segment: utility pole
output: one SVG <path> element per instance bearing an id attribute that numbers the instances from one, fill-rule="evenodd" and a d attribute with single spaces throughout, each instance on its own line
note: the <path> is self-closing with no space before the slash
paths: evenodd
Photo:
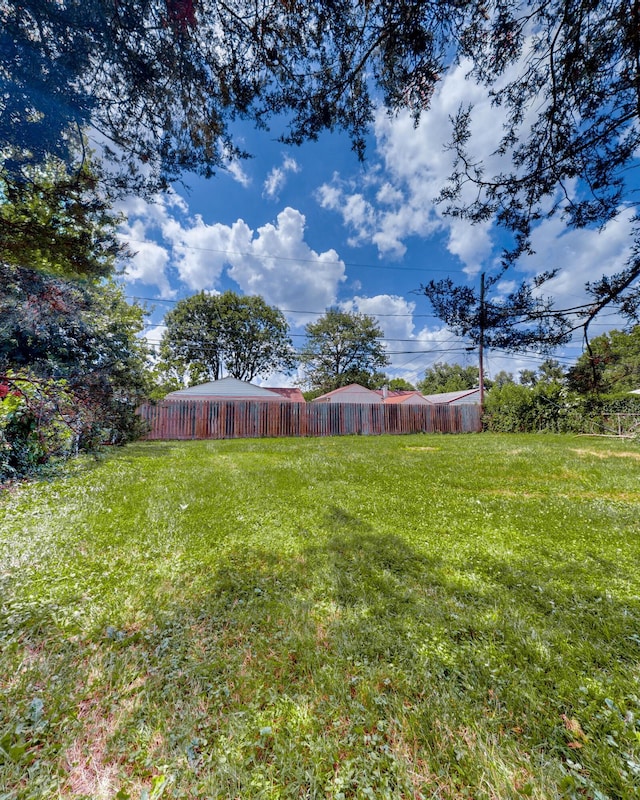
<path id="1" fill-rule="evenodd" d="M 485 272 L 481 273 L 480 291 L 479 314 L 479 386 L 481 411 L 483 411 L 484 405 L 484 373 L 483 360 L 484 338 L 484 332 L 486 323 L 485 314 Z"/>

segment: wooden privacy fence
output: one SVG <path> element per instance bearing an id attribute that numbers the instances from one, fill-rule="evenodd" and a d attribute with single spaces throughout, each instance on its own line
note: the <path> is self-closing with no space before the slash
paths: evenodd
<path id="1" fill-rule="evenodd" d="M 482 429 L 480 408 L 477 404 L 416 406 L 312 403 L 306 404 L 285 402 L 236 400 L 232 401 L 188 401 L 180 400 L 146 404 L 138 409 L 138 414 L 148 423 L 149 431 L 143 438 L 150 440 L 167 439 L 213 439 L 342 435 L 355 434 L 463 433 L 478 432 Z"/>

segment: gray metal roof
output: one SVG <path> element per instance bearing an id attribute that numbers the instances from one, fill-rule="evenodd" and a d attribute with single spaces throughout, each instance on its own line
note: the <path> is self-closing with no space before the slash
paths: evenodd
<path id="1" fill-rule="evenodd" d="M 479 403 L 479 389 L 475 388 L 459 391 L 434 394 L 427 394 L 423 396 L 430 402 L 435 404 L 474 403 Z"/>
<path id="2" fill-rule="evenodd" d="M 281 400 L 282 398 L 265 388 L 260 387 L 253 384 L 230 377 L 226 377 L 216 381 L 212 381 L 169 393 L 165 399 L 191 399 L 220 397 L 249 398 L 272 400 L 276 399 Z"/>

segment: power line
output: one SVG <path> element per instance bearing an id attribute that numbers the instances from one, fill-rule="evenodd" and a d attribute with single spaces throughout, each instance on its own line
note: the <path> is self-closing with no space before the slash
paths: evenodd
<path id="1" fill-rule="evenodd" d="M 418 314 L 406 313 L 390 314 L 373 312 L 370 316 L 390 318 L 394 317 L 401 318 L 429 318 L 436 319 L 436 316 L 432 314 Z M 151 302 L 161 302 L 175 305 L 182 301 L 170 299 L 160 299 L 131 295 L 125 295 L 127 299 L 139 300 Z M 282 313 L 303 314 L 322 316 L 326 313 L 326 309 L 322 311 L 287 309 L 279 309 Z M 161 324 L 151 326 L 154 327 L 167 327 Z"/>
<path id="2" fill-rule="evenodd" d="M 572 314 L 579 315 L 585 310 L 592 308 L 592 303 L 556 310 L 552 309 L 528 314 L 525 310 L 519 313 L 516 309 L 501 308 L 498 304 L 484 304 L 495 314 L 501 313 L 504 317 L 514 316 L 514 324 L 521 322 L 534 321 L 543 317 Z M 437 319 L 436 314 L 386 313 L 371 312 L 370 316 L 389 318 L 422 318 Z M 134 300 L 157 303 L 164 303 L 175 305 L 182 300 L 159 298 L 152 298 L 135 295 L 125 295 L 126 298 Z M 281 313 L 323 316 L 327 310 L 322 311 L 280 308 Z M 607 323 L 593 321 L 592 325 L 606 326 Z M 613 312 L 603 316 L 618 316 L 618 312 Z M 517 316 L 524 316 L 523 320 L 518 320 Z"/>
<path id="3" fill-rule="evenodd" d="M 260 254 L 222 249 L 198 247 L 181 243 L 170 243 L 170 247 L 176 247 L 197 252 L 209 252 L 224 255 L 246 257 L 258 260 L 265 260 L 269 259 L 279 261 L 328 265 L 340 265 L 356 269 L 373 269 L 414 272 L 442 273 L 442 269 L 436 269 L 424 267 L 405 267 L 365 263 L 349 262 L 338 260 L 333 261 L 324 259 L 320 261 L 316 259 Z M 158 244 L 154 241 L 134 239 L 130 237 L 123 237 L 129 242 L 144 244 Z M 464 273 L 465 269 L 451 269 L 447 268 L 447 272 Z"/>
<path id="4" fill-rule="evenodd" d="M 375 337 L 377 340 L 385 342 L 408 343 L 419 343 L 420 339 L 408 338 L 397 338 L 381 336 L 382 337 Z M 307 335 L 303 333 L 289 333 L 290 338 L 307 338 Z M 148 330 L 154 330 L 160 328 L 167 328 L 168 326 L 164 324 L 159 324 L 155 325 L 149 326 Z"/>
<path id="5" fill-rule="evenodd" d="M 385 351 L 387 355 L 429 355 L 436 353 L 452 353 L 454 352 L 467 353 L 467 347 L 460 347 L 458 348 L 430 349 L 428 350 L 409 350 L 395 351 L 387 350 Z M 155 339 L 146 339 L 147 344 L 154 347 L 159 347 L 161 344 L 161 340 Z M 301 351 L 297 351 L 295 355 L 301 355 Z M 397 340 L 400 341 L 413 341 L 411 340 Z"/>
<path id="6" fill-rule="evenodd" d="M 527 360 L 541 362 L 550 358 L 549 356 L 533 351 L 512 352 L 507 350 L 496 348 L 491 348 L 490 353 L 497 354 L 495 353 L 502 354 L 501 358 L 507 356 L 514 358 L 517 358 L 521 360 Z M 553 359 L 559 362 L 567 364 L 572 364 L 576 359 L 569 356 L 554 356 Z"/>

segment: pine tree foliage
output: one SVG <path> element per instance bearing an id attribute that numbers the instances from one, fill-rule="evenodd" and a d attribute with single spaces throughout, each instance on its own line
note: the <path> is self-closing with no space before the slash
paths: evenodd
<path id="1" fill-rule="evenodd" d="M 492 172 L 481 158 L 474 157 L 471 130 L 473 108 L 462 107 L 454 119 L 453 149 L 457 157 L 454 171 L 441 196 L 449 214 L 477 222 L 492 219 L 513 234 L 513 245 L 503 254 L 502 273 L 514 265 L 522 255 L 531 253 L 531 234 L 537 223 L 559 213 L 570 228 L 601 227 L 626 210 L 633 198 L 633 178 L 640 138 L 640 1 L 554 0 L 534 5 L 507 2 L 489 3 L 463 33 L 461 53 L 472 59 L 472 75 L 490 87 L 494 105 L 504 110 L 507 122 L 495 152 L 503 166 Z M 640 228 L 637 216 L 633 221 L 632 246 L 627 262 L 618 273 L 604 277 L 586 276 L 589 302 L 556 315 L 557 325 L 550 325 L 549 308 L 525 307 L 526 320 L 536 326 L 545 321 L 532 338 L 552 347 L 564 340 L 562 334 L 582 327 L 586 337 L 590 323 L 604 307 L 615 307 L 632 321 L 637 319 L 640 296 Z M 553 271 L 523 285 L 524 290 L 537 289 L 553 275 Z M 529 343 L 517 334 L 503 344 L 515 350 Z"/>
<path id="2" fill-rule="evenodd" d="M 117 259 L 125 258 L 128 250 L 118 241 L 115 225 L 117 219 L 100 189 L 97 175 L 86 162 L 77 172 L 70 172 L 61 160 L 48 157 L 43 164 L 23 168 L 22 180 L 12 180 L 10 174 L 0 172 L 0 262 L 22 268 L 37 269 L 50 276 L 66 278 L 93 279 L 112 275 Z"/>
<path id="3" fill-rule="evenodd" d="M 538 296 L 535 291 L 536 287 L 524 281 L 513 291 L 491 299 L 491 290 L 500 280 L 500 276 L 492 276 L 485 281 L 488 296 L 482 296 L 478 289 L 465 285 L 457 285 L 449 278 L 438 281 L 431 281 L 421 288 L 431 302 L 437 316 L 444 320 L 454 333 L 469 340 L 476 346 L 482 341 L 485 347 L 514 350 L 536 347 L 544 351 L 548 351 L 567 341 L 572 335 L 572 324 L 565 314 L 553 309 L 553 299 Z"/>
<path id="4" fill-rule="evenodd" d="M 347 131 L 357 152 L 362 154 L 375 107 L 382 103 L 392 112 L 409 107 L 417 123 L 450 64 L 465 61 L 472 77 L 486 85 L 506 121 L 502 136 L 489 156 L 475 153 L 472 132 L 473 108 L 463 105 L 453 119 L 452 146 L 456 159 L 451 179 L 440 195 L 448 213 L 478 222 L 494 219 L 514 236 L 501 266 L 506 271 L 531 250 L 531 233 L 539 222 L 557 213 L 572 227 L 599 227 L 611 221 L 633 203 L 633 171 L 640 142 L 640 0 L 549 0 L 531 5 L 509 0 L 319 0 L 310 4 L 299 0 L 229 0 L 223 4 L 211 0 L 7 0 L 0 4 L 0 143 L 5 174 L 18 181 L 26 166 L 53 157 L 76 161 L 84 129 L 103 146 L 113 189 L 162 187 L 185 171 L 209 175 L 230 157 L 244 155 L 232 135 L 233 120 L 243 118 L 264 126 L 277 119 L 282 140 L 298 143 L 338 127 Z M 629 261 L 615 274 L 586 276 L 590 301 L 564 316 L 573 327 L 587 326 L 604 307 L 612 305 L 634 320 L 640 301 L 640 222 L 636 219 Z M 552 343 L 562 340 L 545 326 L 535 334 Z"/>

